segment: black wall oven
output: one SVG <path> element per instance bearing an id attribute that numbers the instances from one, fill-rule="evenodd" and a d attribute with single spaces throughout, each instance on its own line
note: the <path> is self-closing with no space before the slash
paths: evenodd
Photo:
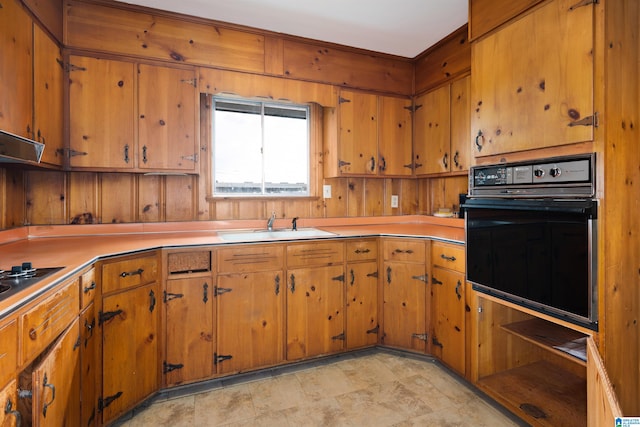
<path id="1" fill-rule="evenodd" d="M 594 154 L 580 156 L 546 159 L 540 161 L 473 167 L 470 173 L 470 191 L 464 206 L 465 213 L 467 264 L 466 268 L 467 278 L 476 290 L 597 331 L 597 305 L 596 249 L 597 243 L 597 199 L 595 201 Z"/>

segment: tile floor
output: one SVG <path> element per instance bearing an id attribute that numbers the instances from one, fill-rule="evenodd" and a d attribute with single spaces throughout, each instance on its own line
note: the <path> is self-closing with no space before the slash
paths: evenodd
<path id="1" fill-rule="evenodd" d="M 198 387 L 184 388 L 182 394 L 171 391 L 161 394 L 146 405 L 115 424 L 122 427 L 161 426 L 179 427 L 184 426 L 366 426 L 483 426 L 500 427 L 525 425 L 486 401 L 461 380 L 437 363 L 428 359 L 382 350 L 369 350 L 364 352 L 263 372 L 257 375 L 228 381 L 219 381 L 208 391 L 197 390 Z"/>

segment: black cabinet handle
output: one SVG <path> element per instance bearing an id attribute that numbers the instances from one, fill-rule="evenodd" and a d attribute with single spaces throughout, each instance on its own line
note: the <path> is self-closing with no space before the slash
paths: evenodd
<path id="1" fill-rule="evenodd" d="M 291 274 L 290 279 L 290 289 L 291 293 L 294 293 L 295 289 L 295 278 L 294 274 Z"/>
<path id="2" fill-rule="evenodd" d="M 139 269 L 134 271 L 128 272 L 122 272 L 120 275 L 120 277 L 124 278 L 128 276 L 141 275 L 144 271 L 143 269 Z"/>
<path id="3" fill-rule="evenodd" d="M 456 257 L 454 256 L 446 256 L 445 254 L 441 254 L 440 257 L 445 260 L 453 262 L 454 261 L 456 261 Z"/>
<path id="4" fill-rule="evenodd" d="M 153 312 L 154 309 L 156 304 L 156 299 L 155 294 L 152 289 L 149 294 L 150 300 L 150 304 L 149 311 L 152 312 Z"/>
<path id="5" fill-rule="evenodd" d="M 448 153 L 445 153 L 442 160 L 444 168 L 447 169 L 449 168 L 448 163 Z"/>
<path id="6" fill-rule="evenodd" d="M 350 271 L 350 285 L 353 286 L 355 281 L 355 276 L 354 271 L 352 268 Z"/>
<path id="7" fill-rule="evenodd" d="M 43 381 L 43 388 L 47 388 L 51 389 L 52 393 L 51 400 L 48 402 L 44 403 L 42 411 L 44 417 L 46 418 L 47 411 L 49 406 L 51 406 L 55 400 L 56 394 L 56 390 L 54 385 L 49 383 L 48 384 L 46 372 Z"/>
<path id="8" fill-rule="evenodd" d="M 96 282 L 94 281 L 92 281 L 90 286 L 86 287 L 84 287 L 84 293 L 87 293 L 96 288 Z"/>
<path id="9" fill-rule="evenodd" d="M 387 267 L 386 274 L 387 272 L 387 283 L 390 284 L 391 284 L 391 275 L 392 271 L 391 267 Z"/>
<path id="10" fill-rule="evenodd" d="M 21 421 L 22 423 L 21 414 L 18 410 L 13 410 L 13 405 L 10 399 L 7 399 L 7 400 L 4 411 L 6 415 L 13 415 L 16 420 L 16 427 L 21 427 Z"/>
<path id="11" fill-rule="evenodd" d="M 481 151 L 484 144 L 484 138 L 483 134 L 481 130 L 479 130 L 477 135 L 475 139 L 475 144 L 477 148 L 478 151 Z"/>
<path id="12" fill-rule="evenodd" d="M 462 297 L 460 293 L 461 282 L 459 279 L 455 288 L 455 292 L 457 296 L 457 297 L 459 301 Z"/>

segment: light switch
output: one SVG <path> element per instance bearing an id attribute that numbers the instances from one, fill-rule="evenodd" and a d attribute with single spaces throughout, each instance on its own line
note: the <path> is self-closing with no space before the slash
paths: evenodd
<path id="1" fill-rule="evenodd" d="M 323 198 L 328 199 L 332 198 L 331 193 L 331 185 L 323 185 Z"/>
<path id="2" fill-rule="evenodd" d="M 391 207 L 394 208 L 398 208 L 399 201 L 398 196 L 399 195 L 392 195 L 391 198 Z"/>

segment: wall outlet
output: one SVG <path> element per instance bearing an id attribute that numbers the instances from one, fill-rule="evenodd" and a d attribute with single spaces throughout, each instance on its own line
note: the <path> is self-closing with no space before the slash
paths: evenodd
<path id="1" fill-rule="evenodd" d="M 331 192 L 331 185 L 323 185 L 323 198 L 328 199 L 329 199 L 332 197 Z"/>
<path id="2" fill-rule="evenodd" d="M 398 196 L 399 195 L 392 195 L 391 198 L 391 208 L 398 208 L 399 201 Z"/>

